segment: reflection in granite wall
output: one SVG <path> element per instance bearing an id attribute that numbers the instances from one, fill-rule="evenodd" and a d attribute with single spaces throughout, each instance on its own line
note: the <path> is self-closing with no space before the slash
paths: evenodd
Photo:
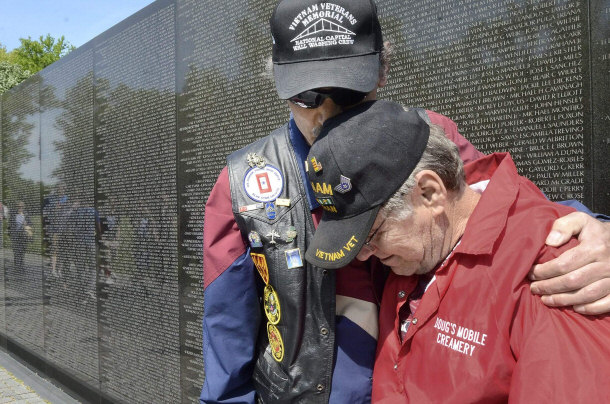
<path id="1" fill-rule="evenodd" d="M 158 0 L 2 96 L 0 107 L 1 123 L 2 203 L 11 212 L 3 219 L 2 270 L 0 274 L 0 333 L 13 345 L 40 357 L 49 373 L 62 373 L 94 402 L 139 403 L 195 403 L 203 381 L 201 321 L 203 307 L 202 236 L 204 203 L 229 153 L 259 138 L 288 119 L 288 107 L 277 98 L 272 81 L 262 74 L 271 46 L 267 23 L 275 1 L 267 0 Z M 610 6 L 606 0 L 545 1 L 435 0 L 430 2 L 378 0 L 384 32 L 396 50 L 389 82 L 379 96 L 443 112 L 458 122 L 461 132 L 483 151 L 510 150 L 522 171 L 554 199 L 574 197 L 607 214 L 609 208 L 606 124 L 609 120 Z"/>
<path id="2" fill-rule="evenodd" d="M 5 282 L 4 259 L 4 241 L 5 227 L 7 224 L 6 219 L 8 219 L 8 215 L 7 210 L 4 204 L 2 180 L 3 177 L 0 173 L 0 335 L 6 335 L 5 299 Z M 2 155 L 3 147 L 1 147 L 1 142 L 3 131 L 3 127 L 2 123 L 4 119 L 3 110 L 2 96 L 0 96 L 0 167 L 2 167 Z M 7 348 L 3 342 L 2 347 Z"/>
<path id="3" fill-rule="evenodd" d="M 93 111 L 93 52 L 89 49 L 42 72 L 40 115 L 41 143 L 43 256 L 45 287 L 45 349 L 49 360 L 62 369 L 70 372 L 84 382 L 95 385 L 99 383 L 98 332 L 96 296 L 96 217 L 94 195 Z"/>
<path id="4" fill-rule="evenodd" d="M 3 181 L 3 205 L 7 206 L 10 212 L 4 235 L 5 307 L 6 335 L 36 353 L 41 354 L 44 350 L 42 270 L 41 241 L 40 169 L 39 76 L 35 76 L 29 79 L 11 92 L 10 96 L 5 94 L 3 98 L 2 135 L 3 163 L 2 167 Z"/>
<path id="5" fill-rule="evenodd" d="M 146 16 L 103 38 L 97 44 L 94 70 L 96 79 L 95 121 L 96 141 L 96 199 L 99 213 L 105 220 L 106 231 L 102 238 L 104 242 L 100 256 L 104 263 L 100 274 L 106 286 L 100 296 L 99 310 L 101 390 L 109 396 L 127 402 L 137 397 L 137 402 L 180 402 L 179 317 L 178 303 L 176 157 L 176 120 L 174 88 L 175 84 L 174 66 L 175 62 L 174 4 L 169 3 L 151 10 Z"/>

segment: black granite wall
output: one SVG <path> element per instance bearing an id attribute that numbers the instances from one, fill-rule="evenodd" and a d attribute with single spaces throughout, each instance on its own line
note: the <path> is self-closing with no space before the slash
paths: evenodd
<path id="1" fill-rule="evenodd" d="M 271 47 L 268 20 L 275 2 L 268 0 L 158 0 L 0 97 L 2 235 L 0 282 L 0 340 L 53 377 L 72 385 L 92 402 L 143 403 L 195 403 L 203 380 L 201 347 L 202 283 L 202 236 L 204 204 L 228 153 L 260 137 L 288 119 L 288 108 L 277 97 L 272 82 L 262 74 Z M 610 212 L 608 152 L 610 141 L 606 127 L 610 122 L 610 2 L 606 0 L 541 1 L 471 0 L 399 1 L 378 0 L 383 29 L 396 50 L 389 81 L 379 96 L 438 111 L 456 120 L 463 135 L 484 152 L 510 150 L 522 173 L 537 183 L 551 199 L 578 199 L 596 211 Z M 13 231 L 15 220 L 25 220 L 32 233 L 21 236 Z M 17 219 L 21 204 L 24 215 Z"/>

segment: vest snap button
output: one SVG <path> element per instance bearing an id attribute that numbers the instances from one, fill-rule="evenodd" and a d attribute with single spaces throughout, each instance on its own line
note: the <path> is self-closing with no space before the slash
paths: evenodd
<path id="1" fill-rule="evenodd" d="M 324 389 L 324 385 L 320 384 L 319 383 L 316 387 L 319 392 L 323 391 Z"/>
<path id="2" fill-rule="evenodd" d="M 412 324 L 415 325 L 417 324 L 418 320 L 419 319 L 415 318 L 412 320 Z"/>
<path id="3" fill-rule="evenodd" d="M 403 291 L 399 291 L 398 293 L 398 297 L 401 299 L 405 297 L 406 293 Z"/>
<path id="4" fill-rule="evenodd" d="M 327 336 L 329 332 L 327 328 L 326 327 L 322 327 L 320 330 L 321 334 L 326 336 L 326 334 Z"/>

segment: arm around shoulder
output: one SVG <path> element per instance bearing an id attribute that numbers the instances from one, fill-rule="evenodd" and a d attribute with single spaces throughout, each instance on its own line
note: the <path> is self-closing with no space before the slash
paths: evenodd
<path id="1" fill-rule="evenodd" d="M 534 281 L 531 286 L 532 292 L 543 296 L 542 302 L 550 306 L 574 306 L 574 310 L 583 314 L 601 314 L 610 312 L 610 223 L 600 221 L 583 212 L 574 212 L 556 220 L 553 225 L 546 242 L 551 246 L 559 246 L 564 244 L 573 236 L 578 236 L 579 245 L 566 251 L 558 257 L 548 262 L 533 266 L 531 277 Z"/>

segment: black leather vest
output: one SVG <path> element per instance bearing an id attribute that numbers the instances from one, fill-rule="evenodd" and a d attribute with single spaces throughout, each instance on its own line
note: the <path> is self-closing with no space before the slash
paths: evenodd
<path id="1" fill-rule="evenodd" d="M 280 320 L 274 326 L 281 336 L 283 357 L 277 361 L 272 352 L 272 347 L 277 354 L 278 339 L 272 336 L 275 344 L 270 344 L 268 332 L 269 323 L 264 312 L 264 293 L 260 293 L 263 322 L 259 325 L 258 350 L 253 378 L 259 402 L 270 403 L 325 403 L 329 400 L 334 360 L 335 316 L 335 273 L 308 264 L 304 259 L 305 250 L 314 232 L 314 225 L 294 151 L 290 143 L 288 124 L 264 138 L 230 155 L 227 160 L 231 187 L 232 207 L 236 221 L 246 241 L 253 230 L 260 237 L 262 246 L 250 249 L 255 253 L 264 255 L 269 273 L 268 283 L 276 292 L 279 302 Z M 249 163 L 249 157 L 263 157 L 265 164 L 281 172 L 283 187 L 271 215 L 246 193 L 246 185 L 252 185 L 253 181 L 246 173 L 254 169 Z M 291 254 L 301 253 L 302 266 L 291 268 L 286 254 L 287 250 Z M 258 185 L 259 190 L 269 186 L 264 178 Z"/>

